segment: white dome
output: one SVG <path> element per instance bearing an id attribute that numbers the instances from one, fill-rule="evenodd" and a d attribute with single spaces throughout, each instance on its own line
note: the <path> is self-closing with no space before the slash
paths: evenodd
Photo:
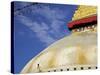
<path id="1" fill-rule="evenodd" d="M 97 63 L 97 51 L 96 53 L 97 47 L 97 33 L 95 32 L 80 32 L 82 33 L 73 34 L 69 36 L 67 36 L 59 40 L 48 47 L 39 54 L 28 63 L 21 72 L 22 73 L 28 73 L 41 72 L 58 71 L 66 70 L 81 69 L 88 69 L 89 66 L 91 66 L 91 68 L 95 68 Z"/>

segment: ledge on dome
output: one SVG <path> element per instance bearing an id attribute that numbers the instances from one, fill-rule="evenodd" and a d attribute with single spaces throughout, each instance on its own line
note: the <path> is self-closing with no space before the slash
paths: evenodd
<path id="1" fill-rule="evenodd" d="M 95 27 L 97 24 L 97 15 L 95 14 L 96 15 L 92 15 L 88 17 L 76 20 L 69 22 L 68 25 L 69 30 L 72 31 L 74 29 L 75 31 L 75 28 L 77 32 L 77 29 L 84 28 L 88 28 Z"/>

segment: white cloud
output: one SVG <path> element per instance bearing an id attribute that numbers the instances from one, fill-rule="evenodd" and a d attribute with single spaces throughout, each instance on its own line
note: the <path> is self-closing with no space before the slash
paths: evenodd
<path id="1" fill-rule="evenodd" d="M 17 16 L 19 20 L 20 22 L 21 20 L 21 24 L 22 23 L 26 26 L 30 28 L 33 32 L 35 32 L 37 38 L 39 38 L 39 40 L 47 45 L 51 44 L 52 43 L 57 40 L 57 37 L 64 35 L 60 33 L 60 29 L 61 27 L 64 23 L 65 22 L 61 20 L 65 18 L 65 14 L 64 16 L 63 11 L 60 11 L 60 9 L 51 9 L 47 6 L 43 6 L 42 8 L 36 8 L 38 7 L 34 8 L 35 7 L 31 8 L 33 7 L 30 8 L 34 11 L 31 12 L 31 14 L 38 14 L 42 16 L 43 16 L 50 21 L 50 24 L 48 24 L 44 21 L 40 23 L 38 21 L 31 19 L 29 19 L 31 18 L 23 15 L 19 15 Z"/>

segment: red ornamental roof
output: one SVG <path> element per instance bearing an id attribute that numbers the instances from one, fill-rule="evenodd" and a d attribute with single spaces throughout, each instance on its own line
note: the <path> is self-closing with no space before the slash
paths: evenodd
<path id="1" fill-rule="evenodd" d="M 78 26 L 83 25 L 80 23 L 86 23 L 94 21 L 97 21 L 97 15 L 94 15 L 90 16 L 86 18 L 84 18 L 77 20 L 72 21 L 68 23 L 68 28 L 71 28 L 76 25 L 80 25 Z"/>

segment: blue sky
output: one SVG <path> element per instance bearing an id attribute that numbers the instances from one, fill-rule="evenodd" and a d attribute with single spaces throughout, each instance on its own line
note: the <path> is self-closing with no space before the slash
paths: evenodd
<path id="1" fill-rule="evenodd" d="M 14 49 L 14 58 L 15 64 L 14 62 L 15 69 L 15 73 L 19 73 L 22 69 L 29 61 L 30 60 L 39 53 L 47 47 L 56 41 L 66 36 L 70 35 L 70 32 L 67 27 L 67 23 L 70 21 L 71 21 L 73 15 L 77 7 L 76 5 L 70 5 L 54 4 L 45 4 L 41 3 L 35 4 L 32 5 L 32 3 L 24 2 L 15 2 L 14 5 L 14 40 L 15 44 Z M 22 15 L 19 15 L 20 14 Z"/>

